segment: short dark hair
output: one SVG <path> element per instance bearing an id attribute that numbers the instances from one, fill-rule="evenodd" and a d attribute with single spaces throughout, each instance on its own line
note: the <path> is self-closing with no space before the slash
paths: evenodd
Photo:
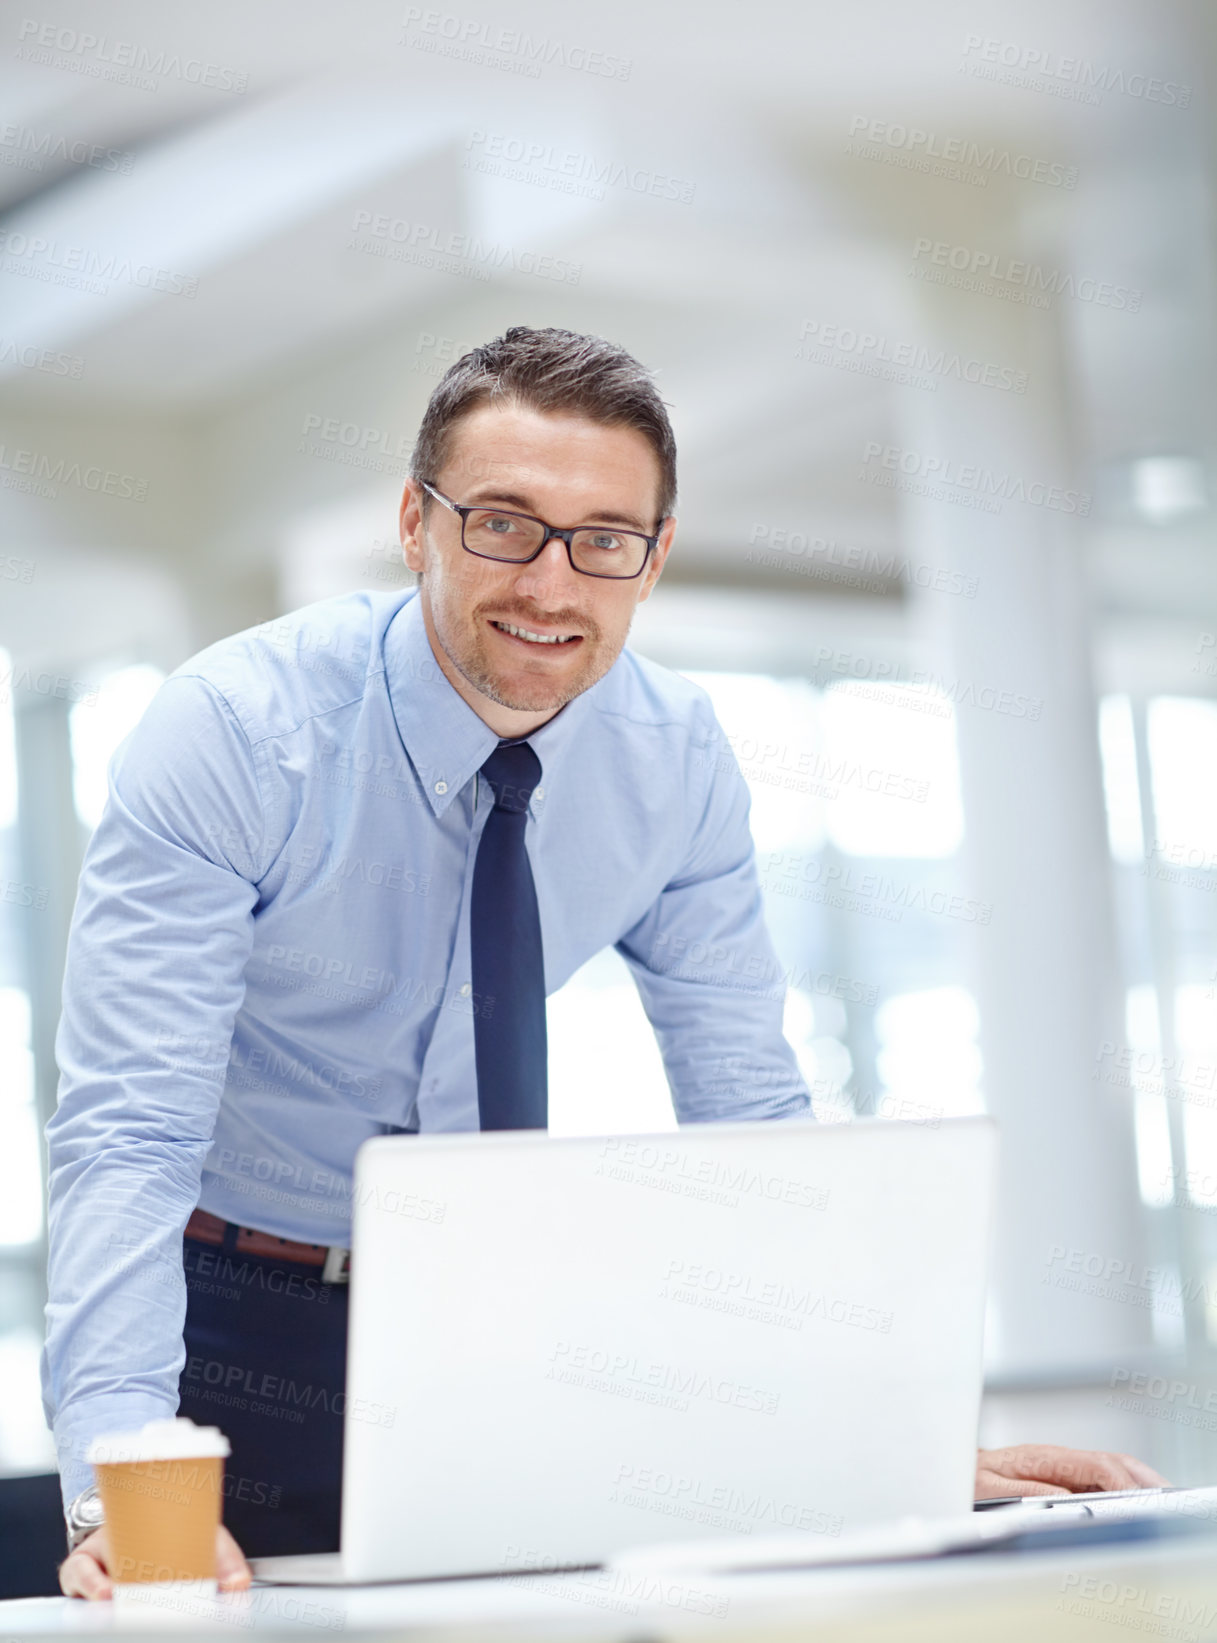
<path id="1" fill-rule="evenodd" d="M 412 477 L 433 482 L 448 460 L 454 426 L 463 417 L 484 404 L 513 401 L 541 412 L 574 412 L 606 426 L 634 427 L 650 441 L 660 468 L 659 514 L 662 519 L 672 514 L 676 500 L 676 444 L 667 412 L 650 373 L 625 349 L 602 338 L 550 327 L 537 329 L 516 325 L 494 340 L 471 350 L 451 366 L 432 393 L 423 417 L 411 459 Z M 424 512 L 431 499 L 424 491 Z"/>

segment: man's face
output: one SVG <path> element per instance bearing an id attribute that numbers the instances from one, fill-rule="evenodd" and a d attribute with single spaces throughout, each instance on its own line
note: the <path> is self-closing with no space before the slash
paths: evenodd
<path id="1" fill-rule="evenodd" d="M 401 505 L 402 542 L 408 567 L 423 574 L 420 594 L 425 620 L 443 670 L 466 701 L 502 735 L 526 734 L 604 676 L 622 650 L 636 605 L 650 594 L 670 547 L 676 521 L 670 518 L 640 577 L 618 580 L 591 577 L 573 570 L 562 540 L 551 539 L 531 564 L 510 564 L 477 557 L 462 548 L 460 517 L 431 498 L 425 528 L 421 521 L 421 488 L 410 480 Z M 650 534 L 656 526 L 660 463 L 647 439 L 633 428 L 607 427 L 571 413 L 546 413 L 518 406 L 481 406 L 457 423 L 444 472 L 428 477 L 439 491 L 461 505 L 494 505 L 536 516 L 557 526 L 616 525 Z M 558 643 L 539 642 L 507 633 L 504 623 L 564 639 Z"/>

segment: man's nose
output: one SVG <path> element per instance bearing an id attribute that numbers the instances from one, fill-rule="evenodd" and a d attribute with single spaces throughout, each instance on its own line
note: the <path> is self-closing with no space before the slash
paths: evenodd
<path id="1" fill-rule="evenodd" d="M 550 536 L 535 560 L 521 567 L 516 582 L 517 590 L 539 602 L 566 603 L 577 590 L 581 579 L 570 563 L 565 542 L 560 537 Z"/>

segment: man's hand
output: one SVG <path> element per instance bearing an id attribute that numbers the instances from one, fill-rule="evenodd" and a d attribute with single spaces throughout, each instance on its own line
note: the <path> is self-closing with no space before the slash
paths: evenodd
<path id="1" fill-rule="evenodd" d="M 999 1449 L 978 1451 L 975 1500 L 1006 1496 L 1055 1495 L 1101 1491 L 1113 1491 L 1165 1485 L 1167 1481 L 1146 1464 L 1122 1453 L 1077 1450 L 1053 1445 L 1026 1444 Z"/>
<path id="2" fill-rule="evenodd" d="M 58 1568 L 61 1589 L 65 1595 L 93 1600 L 112 1598 L 113 1593 L 109 1569 L 110 1551 L 105 1525 L 86 1536 Z M 231 1533 L 221 1525 L 217 1531 L 217 1578 L 220 1591 L 244 1590 L 250 1588 L 252 1577 L 250 1567 Z"/>

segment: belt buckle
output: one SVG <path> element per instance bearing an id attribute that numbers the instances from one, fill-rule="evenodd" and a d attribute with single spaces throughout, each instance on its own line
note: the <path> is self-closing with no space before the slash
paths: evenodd
<path id="1" fill-rule="evenodd" d="M 327 1253 L 322 1273 L 322 1281 L 332 1283 L 350 1283 L 350 1250 L 340 1246 L 328 1246 Z"/>

